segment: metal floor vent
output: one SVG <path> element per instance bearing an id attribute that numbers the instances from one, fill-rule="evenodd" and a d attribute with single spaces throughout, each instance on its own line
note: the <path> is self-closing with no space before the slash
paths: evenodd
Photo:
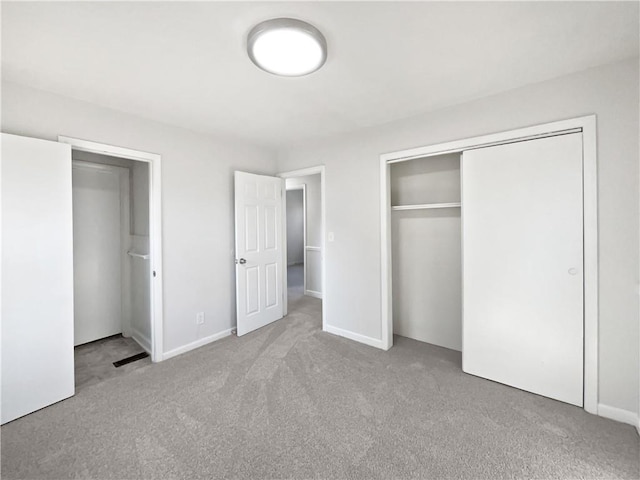
<path id="1" fill-rule="evenodd" d="M 118 368 L 118 367 L 140 360 L 149 356 L 148 352 L 143 352 L 123 359 L 115 362 L 113 362 L 114 367 Z"/>

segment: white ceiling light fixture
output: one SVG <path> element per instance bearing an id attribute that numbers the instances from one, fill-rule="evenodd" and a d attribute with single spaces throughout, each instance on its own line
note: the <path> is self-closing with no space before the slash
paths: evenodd
<path id="1" fill-rule="evenodd" d="M 248 54 L 253 63 L 263 70 L 276 75 L 293 77 L 307 75 L 317 70 L 325 63 L 327 56 L 327 47 L 325 38 L 317 28 L 303 21 L 290 18 L 276 18 L 259 23 L 248 33 L 247 46 Z"/>

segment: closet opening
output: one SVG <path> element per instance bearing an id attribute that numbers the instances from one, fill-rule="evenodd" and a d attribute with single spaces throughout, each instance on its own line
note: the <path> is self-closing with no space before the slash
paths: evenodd
<path id="1" fill-rule="evenodd" d="M 150 355 L 150 362 L 163 361 L 162 241 L 161 190 L 161 155 L 69 137 L 59 136 L 58 142 L 70 145 L 72 153 L 72 186 L 74 253 L 74 345 L 86 351 L 84 378 L 93 383 L 114 374 L 141 366 L 140 357 Z M 109 355 L 99 353 L 101 344 L 115 341 Z"/>
<path id="2" fill-rule="evenodd" d="M 325 293 L 324 280 L 324 169 L 323 166 L 280 174 L 279 177 L 284 178 L 286 191 L 285 204 L 285 227 L 284 237 L 286 241 L 286 272 L 284 276 L 285 315 L 306 308 L 321 308 L 324 328 L 324 309 L 322 309 L 322 301 Z"/>
<path id="3" fill-rule="evenodd" d="M 395 334 L 462 352 L 461 369 L 466 373 L 585 408 L 588 412 L 598 414 L 598 247 L 596 133 L 596 117 L 591 115 L 498 133 L 409 149 L 381 155 L 381 341 L 383 350 L 392 348 Z"/>
<path id="4" fill-rule="evenodd" d="M 392 270 L 393 319 L 393 334 L 458 351 L 462 350 L 461 208 L 460 168 L 460 153 L 451 153 L 392 164 L 390 170 Z"/>
<path id="5" fill-rule="evenodd" d="M 73 150 L 72 158 L 73 239 L 74 269 L 74 335 L 76 388 L 82 388 L 118 374 L 150 363 L 151 341 L 151 313 L 150 308 L 151 274 L 149 267 L 149 165 L 145 162 Z"/>

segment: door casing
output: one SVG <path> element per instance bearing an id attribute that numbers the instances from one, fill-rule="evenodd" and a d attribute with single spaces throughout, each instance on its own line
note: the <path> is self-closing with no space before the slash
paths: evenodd
<path id="1" fill-rule="evenodd" d="M 322 263 L 321 270 L 322 299 L 323 303 L 322 314 L 322 327 L 323 331 L 327 331 L 326 311 L 327 311 L 326 304 L 328 296 L 326 285 L 326 216 L 325 183 L 325 165 L 320 165 L 312 167 L 296 170 L 279 173 L 277 176 L 285 179 L 317 174 L 320 174 L 321 194 L 321 262 Z M 288 306 L 287 281 L 287 274 L 286 269 L 283 273 L 284 314 L 286 317 Z M 286 216 L 284 216 L 282 237 L 286 239 Z M 286 195 L 283 207 L 286 211 Z"/>
<path id="2" fill-rule="evenodd" d="M 151 331 L 151 358 L 153 362 L 159 362 L 163 360 L 163 288 L 162 251 L 161 168 L 161 155 L 100 143 L 64 136 L 58 136 L 58 142 L 70 145 L 73 150 L 80 151 L 145 162 L 149 163 L 149 239 L 150 253 L 149 272 L 151 280 L 150 297 Z"/>

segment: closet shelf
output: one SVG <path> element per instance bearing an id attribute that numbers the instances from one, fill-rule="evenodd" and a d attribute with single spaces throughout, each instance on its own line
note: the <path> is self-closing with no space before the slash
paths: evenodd
<path id="1" fill-rule="evenodd" d="M 439 203 L 423 204 L 407 205 L 403 205 L 391 206 L 391 210 L 410 210 L 429 209 L 452 208 L 461 208 L 461 202 L 455 202 L 453 203 Z"/>
<path id="2" fill-rule="evenodd" d="M 142 254 L 131 251 L 128 251 L 127 254 L 132 257 L 139 258 L 146 260 L 150 258 L 150 255 L 148 254 Z"/>

